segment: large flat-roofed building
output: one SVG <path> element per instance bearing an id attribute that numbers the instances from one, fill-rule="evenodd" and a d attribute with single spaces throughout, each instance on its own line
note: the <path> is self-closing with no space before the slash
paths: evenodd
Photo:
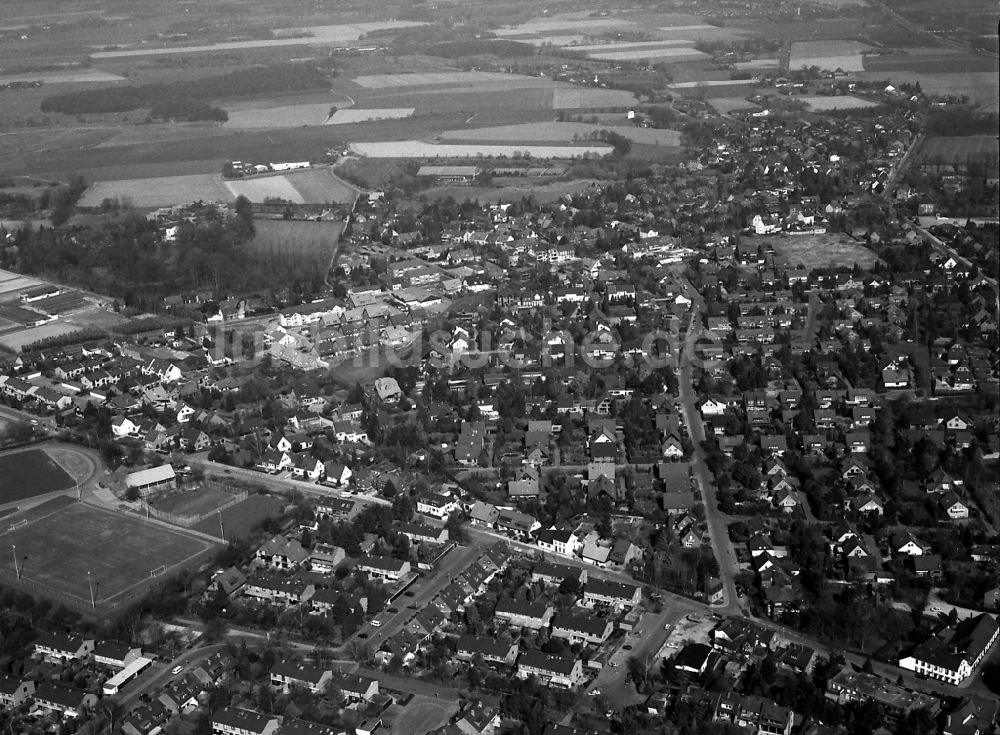
<path id="1" fill-rule="evenodd" d="M 851 702 L 859 702 L 872 701 L 881 706 L 886 717 L 897 722 L 911 712 L 923 708 L 933 715 L 940 709 L 940 702 L 937 698 L 908 690 L 876 675 L 858 672 L 845 667 L 827 682 L 826 697 L 842 705 Z"/>
<path id="2" fill-rule="evenodd" d="M 159 490 L 164 490 L 172 488 L 176 485 L 176 477 L 173 467 L 167 463 L 158 467 L 153 467 L 128 474 L 125 479 L 125 489 L 135 489 L 144 497 Z"/>

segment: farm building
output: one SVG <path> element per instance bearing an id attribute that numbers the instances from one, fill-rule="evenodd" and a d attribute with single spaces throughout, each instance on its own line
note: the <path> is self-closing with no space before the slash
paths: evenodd
<path id="1" fill-rule="evenodd" d="M 125 481 L 126 489 L 136 488 L 143 497 L 157 490 L 162 490 L 173 488 L 177 482 L 173 467 L 167 464 L 134 472 L 126 476 Z"/>
<path id="2" fill-rule="evenodd" d="M 481 175 L 481 169 L 476 166 L 464 166 L 424 165 L 417 171 L 417 176 L 433 178 L 436 184 L 472 184 Z"/>

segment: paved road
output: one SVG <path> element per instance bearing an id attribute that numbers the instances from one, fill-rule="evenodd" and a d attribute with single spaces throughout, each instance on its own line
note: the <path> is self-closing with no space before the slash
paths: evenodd
<path id="1" fill-rule="evenodd" d="M 376 650 L 382 641 L 392 637 L 421 610 L 425 608 L 450 582 L 465 570 L 481 554 L 481 548 L 474 546 L 456 546 L 439 563 L 432 577 L 418 580 L 410 589 L 414 593 L 413 597 L 400 596 L 395 602 L 388 606 L 397 609 L 397 613 L 382 612 L 374 617 L 382 624 L 374 627 L 370 621 L 362 626 L 349 638 L 345 641 L 345 647 L 353 642 L 367 642 Z M 367 639 L 358 638 L 363 634 Z"/>
<path id="2" fill-rule="evenodd" d="M 228 476 L 260 483 L 264 485 L 289 490 L 294 490 L 310 495 L 327 498 L 334 497 L 343 497 L 341 490 L 316 484 L 313 482 L 275 476 L 259 471 L 236 467 L 208 460 L 205 452 L 189 455 L 188 460 L 190 464 L 202 467 L 205 471 L 224 478 Z M 372 495 L 351 493 L 350 498 L 365 504 L 392 505 L 389 500 Z"/>
<path id="3" fill-rule="evenodd" d="M 680 365 L 679 385 L 681 408 L 690 438 L 694 448 L 691 466 L 704 503 L 706 521 L 713 550 L 719 565 L 721 578 L 724 586 L 724 602 L 719 611 L 728 614 L 740 614 L 747 609 L 747 601 L 737 596 L 735 578 L 740 572 L 736 555 L 728 534 L 727 517 L 719 510 L 714 479 L 705 461 L 705 453 L 702 447 L 705 437 L 703 422 L 696 404 L 697 396 L 693 385 L 694 377 L 693 352 L 697 334 L 701 331 L 700 313 L 696 309 L 692 314 L 688 337 L 685 343 Z"/>
<path id="4" fill-rule="evenodd" d="M 608 662 L 588 688 L 590 692 L 598 689 L 614 710 L 644 701 L 646 695 L 639 694 L 634 683 L 628 679 L 627 661 L 632 655 L 642 660 L 648 670 L 659 666 L 657 655 L 672 632 L 666 626 L 673 626 L 687 614 L 704 611 L 704 605 L 684 598 L 676 598 L 665 602 L 663 610 L 659 615 L 649 612 L 644 614 L 636 628 L 621 641 L 616 651 L 609 657 Z M 623 646 L 631 646 L 629 651 Z"/>

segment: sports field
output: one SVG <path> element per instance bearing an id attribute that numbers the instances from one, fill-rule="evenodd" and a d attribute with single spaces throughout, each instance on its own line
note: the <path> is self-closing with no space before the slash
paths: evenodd
<path id="1" fill-rule="evenodd" d="M 0 456 L 0 504 L 11 503 L 57 491 L 65 490 L 75 486 L 75 481 L 65 470 L 42 449 L 25 449 Z"/>
<path id="2" fill-rule="evenodd" d="M 223 490 L 207 487 L 201 487 L 191 491 L 174 494 L 157 500 L 151 503 L 152 507 L 160 511 L 180 516 L 197 516 L 214 510 L 233 499 L 233 495 Z"/>
<path id="3" fill-rule="evenodd" d="M 874 252 L 844 235 L 829 233 L 822 234 L 792 235 L 764 239 L 774 247 L 776 260 L 779 264 L 792 268 L 802 264 L 806 269 L 832 267 L 852 267 L 857 264 L 864 268 L 871 268 L 878 259 Z"/>
<path id="4" fill-rule="evenodd" d="M 225 535 L 227 541 L 237 538 L 245 538 L 252 528 L 267 518 L 279 516 L 285 504 L 283 500 L 265 495 L 251 495 L 245 500 L 221 512 Z M 193 527 L 193 529 L 212 536 L 220 537 L 222 532 L 218 516 L 213 516 Z"/>
<path id="5" fill-rule="evenodd" d="M 28 585 L 38 585 L 38 592 L 48 592 L 58 599 L 61 594 L 86 603 L 90 601 L 89 575 L 98 605 L 140 588 L 156 578 L 150 574 L 158 569 L 158 578 L 213 548 L 213 543 L 130 516 L 80 503 L 73 503 L 47 516 L 0 534 L 0 542 L 6 547 L 15 546 L 19 572 Z M 9 577 L 14 571 L 14 555 L 0 555 L 0 566 Z"/>

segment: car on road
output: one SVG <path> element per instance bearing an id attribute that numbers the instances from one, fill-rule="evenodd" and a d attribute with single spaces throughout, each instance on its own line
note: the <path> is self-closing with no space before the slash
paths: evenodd
<path id="1" fill-rule="evenodd" d="M 396 608 L 394 607 L 388 607 L 387 611 L 392 614 L 396 614 L 400 611 Z"/>
<path id="2" fill-rule="evenodd" d="M 377 619 L 374 619 L 370 621 L 370 625 L 373 627 L 379 627 L 382 625 L 381 621 Z"/>
<path id="3" fill-rule="evenodd" d="M 617 662 L 613 661 L 612 660 L 609 664 L 611 668 L 617 668 L 621 665 Z"/>
<path id="4" fill-rule="evenodd" d="M 597 696 L 601 694 L 601 690 L 598 688 L 594 688 L 596 689 L 593 689 L 588 692 L 588 696 Z"/>
<path id="5" fill-rule="evenodd" d="M 182 672 L 183 670 L 183 666 L 179 665 L 177 665 L 171 671 L 171 675 L 176 675 Z"/>
<path id="6" fill-rule="evenodd" d="M 622 645 L 623 650 L 629 651 L 632 650 L 633 647 L 631 645 L 627 644 L 623 646 Z"/>
<path id="7" fill-rule="evenodd" d="M 368 638 L 369 637 L 367 633 L 359 633 L 357 637 L 360 639 L 364 640 Z"/>

